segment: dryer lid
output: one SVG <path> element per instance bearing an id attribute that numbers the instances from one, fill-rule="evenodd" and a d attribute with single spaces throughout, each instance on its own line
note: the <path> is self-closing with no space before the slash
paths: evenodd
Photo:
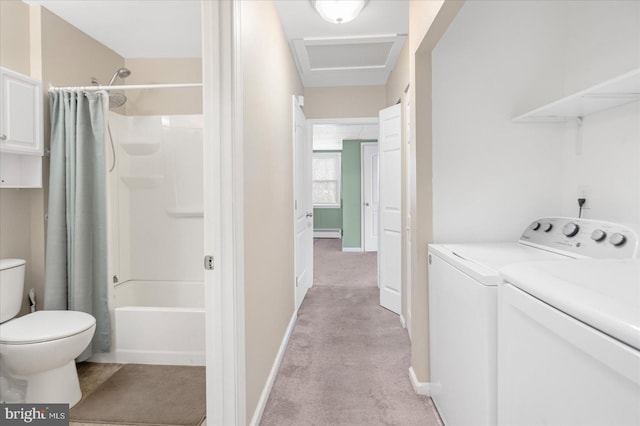
<path id="1" fill-rule="evenodd" d="M 5 344 L 20 344 L 37 343 L 55 340 L 75 335 L 87 330 L 95 325 L 95 318 L 87 313 L 74 311 L 39 311 L 8 321 L 0 325 L 0 343 Z"/>
<path id="2" fill-rule="evenodd" d="M 579 259 L 565 262 L 537 262 L 506 267 L 501 271 L 506 281 L 553 307 L 614 338 L 640 350 L 640 259 L 617 260 L 609 259 Z"/>

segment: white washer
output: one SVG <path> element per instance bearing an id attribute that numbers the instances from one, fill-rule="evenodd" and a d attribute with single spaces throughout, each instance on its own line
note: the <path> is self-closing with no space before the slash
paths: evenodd
<path id="1" fill-rule="evenodd" d="M 449 426 L 460 425 L 497 425 L 497 285 L 503 281 L 498 270 L 508 265 L 536 261 L 557 261 L 593 257 L 628 258 L 635 254 L 637 239 L 631 229 L 611 223 L 571 218 L 543 218 L 533 222 L 523 233 L 517 243 L 461 244 L 429 244 L 429 294 L 430 372 L 432 388 L 432 398 L 444 423 Z M 624 241 L 616 247 L 606 239 L 597 241 L 589 237 L 598 231 L 610 235 L 623 235 Z"/>
<path id="2" fill-rule="evenodd" d="M 543 262 L 509 266 L 502 271 L 507 282 L 499 287 L 499 339 L 498 354 L 499 424 L 512 426 L 523 425 L 640 425 L 640 259 L 630 260 L 580 260 L 569 262 Z"/>

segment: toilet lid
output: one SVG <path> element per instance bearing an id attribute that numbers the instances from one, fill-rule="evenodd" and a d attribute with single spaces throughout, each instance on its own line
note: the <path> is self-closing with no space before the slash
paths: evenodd
<path id="1" fill-rule="evenodd" d="M 7 344 L 21 344 L 36 343 L 55 340 L 78 334 L 90 328 L 95 325 L 95 318 L 87 313 L 75 311 L 37 311 L 9 321 L 0 325 L 0 343 Z"/>

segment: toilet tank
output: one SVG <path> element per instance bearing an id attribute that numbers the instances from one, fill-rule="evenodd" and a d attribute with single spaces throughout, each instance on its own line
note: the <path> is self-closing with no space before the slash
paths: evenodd
<path id="1" fill-rule="evenodd" d="M 0 324 L 15 317 L 19 312 L 22 305 L 24 283 L 25 267 L 26 261 L 21 259 L 0 259 Z"/>

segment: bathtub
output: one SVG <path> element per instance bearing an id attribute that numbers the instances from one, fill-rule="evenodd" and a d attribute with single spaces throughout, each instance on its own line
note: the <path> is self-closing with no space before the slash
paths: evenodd
<path id="1" fill-rule="evenodd" d="M 96 354 L 92 360 L 98 362 L 186 365 L 205 365 L 205 329 L 204 286 L 203 282 L 149 281 L 126 281 L 115 286 L 113 298 L 112 328 L 113 332 L 113 346 L 111 354 Z"/>

